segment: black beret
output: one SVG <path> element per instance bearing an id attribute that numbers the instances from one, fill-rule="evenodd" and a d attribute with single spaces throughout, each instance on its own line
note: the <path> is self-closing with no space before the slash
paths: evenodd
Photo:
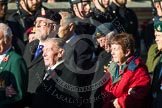
<path id="1" fill-rule="evenodd" d="M 42 9 L 36 13 L 36 18 L 39 17 L 41 17 L 49 19 L 57 23 L 58 24 L 60 24 L 61 16 L 59 13 L 52 10 L 47 9 L 46 11 L 44 8 L 40 8 Z"/>

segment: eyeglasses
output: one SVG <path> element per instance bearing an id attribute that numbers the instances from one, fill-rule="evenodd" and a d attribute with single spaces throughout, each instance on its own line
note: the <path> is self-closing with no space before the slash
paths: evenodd
<path id="1" fill-rule="evenodd" d="M 42 20 L 38 20 L 40 21 L 35 21 L 34 24 L 35 26 L 39 26 L 37 25 L 42 26 L 46 26 L 54 23 L 49 23 Z"/>

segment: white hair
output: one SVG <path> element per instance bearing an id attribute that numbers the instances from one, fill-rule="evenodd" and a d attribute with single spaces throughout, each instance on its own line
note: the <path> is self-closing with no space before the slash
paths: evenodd
<path id="1" fill-rule="evenodd" d="M 13 36 L 12 33 L 11 29 L 8 25 L 4 23 L 0 23 L 0 32 L 2 32 L 4 36 L 5 41 L 8 39 L 6 38 L 11 38 Z"/>

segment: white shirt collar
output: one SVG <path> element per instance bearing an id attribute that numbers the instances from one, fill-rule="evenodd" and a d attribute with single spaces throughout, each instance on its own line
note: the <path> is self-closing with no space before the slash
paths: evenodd
<path id="1" fill-rule="evenodd" d="M 60 61 L 51 67 L 47 69 L 49 70 L 49 69 L 53 70 L 59 65 L 65 61 L 63 60 Z"/>
<path id="2" fill-rule="evenodd" d="M 59 65 L 65 61 L 63 60 L 60 61 L 51 67 L 48 67 L 47 71 L 44 76 L 43 80 L 45 80 L 50 73 L 52 71 Z M 49 70 L 50 70 L 50 71 L 49 72 Z"/>
<path id="3" fill-rule="evenodd" d="M 75 32 L 66 42 L 67 43 L 72 39 L 77 36 Z"/>

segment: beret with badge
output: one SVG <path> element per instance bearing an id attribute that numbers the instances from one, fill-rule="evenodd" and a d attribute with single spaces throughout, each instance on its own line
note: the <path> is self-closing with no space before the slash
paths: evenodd
<path id="1" fill-rule="evenodd" d="M 46 18 L 53 21 L 57 24 L 60 24 L 61 16 L 59 13 L 49 9 L 45 10 L 44 8 L 41 8 L 41 10 L 37 12 L 35 17 L 38 18 L 36 17 L 41 17 Z"/>
<path id="2" fill-rule="evenodd" d="M 28 36 L 31 34 L 35 34 L 35 27 L 31 26 L 33 27 L 28 28 L 25 33 L 26 33 L 27 37 Z"/>
<path id="3" fill-rule="evenodd" d="M 154 29 L 159 32 L 162 32 L 162 16 L 155 16 L 154 19 Z"/>
<path id="4" fill-rule="evenodd" d="M 96 27 L 96 29 L 93 35 L 93 38 L 98 38 L 103 37 L 109 35 L 107 36 L 111 36 L 118 33 L 114 26 L 113 27 L 112 23 L 104 23 Z"/>

